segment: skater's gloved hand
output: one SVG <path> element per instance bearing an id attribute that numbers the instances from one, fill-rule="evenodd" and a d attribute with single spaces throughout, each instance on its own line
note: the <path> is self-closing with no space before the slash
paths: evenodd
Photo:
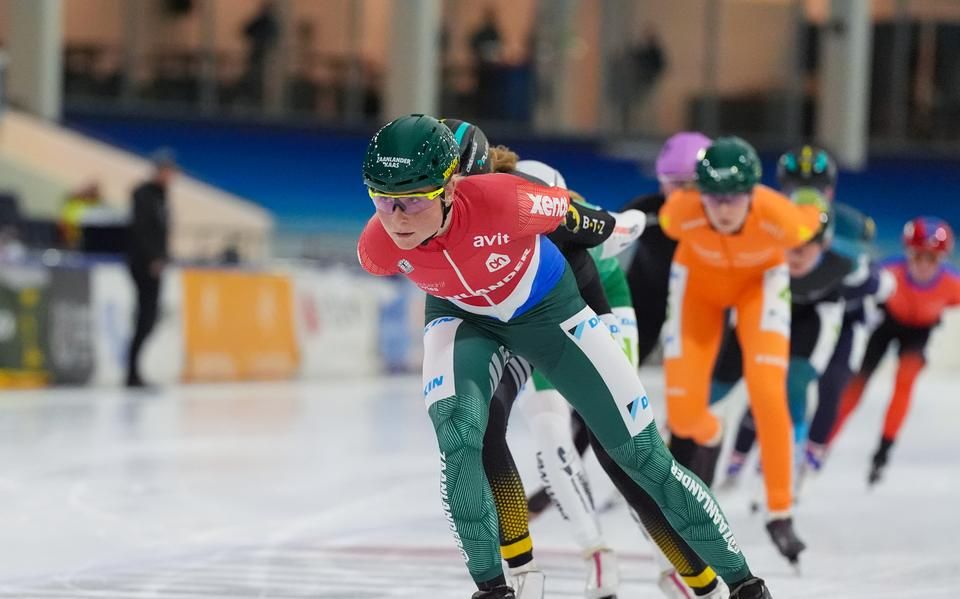
<path id="1" fill-rule="evenodd" d="M 639 237 L 645 229 L 647 221 L 647 214 L 638 210 L 627 210 L 620 213 L 611 212 L 616 221 L 613 233 L 602 245 L 602 259 L 615 256 L 623 251 Z"/>

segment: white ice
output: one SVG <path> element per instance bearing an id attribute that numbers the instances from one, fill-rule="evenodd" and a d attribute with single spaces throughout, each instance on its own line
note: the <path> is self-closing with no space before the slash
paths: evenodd
<path id="1" fill-rule="evenodd" d="M 422 404 L 417 377 L 336 382 L 300 382 L 180 386 L 145 394 L 106 389 L 64 389 L 2 393 L 0 418 L 0 598 L 342 598 L 419 597 L 465 599 L 474 591 L 441 513 L 435 440 Z M 798 576 L 775 551 L 762 528 L 762 516 L 749 514 L 747 489 L 720 497 L 754 572 L 766 578 L 775 598 L 895 598 L 960 596 L 960 461 L 957 457 L 960 375 L 930 372 L 920 379 L 912 412 L 894 453 L 886 481 L 870 492 L 866 486 L 867 464 L 879 434 L 891 373 L 882 371 L 834 451 L 824 473 L 807 487 L 796 511 L 797 529 L 809 545 Z M 548 597 L 582 597 L 583 567 L 563 522 L 554 510 L 531 524 L 537 555 L 548 576 Z M 654 562 L 621 503 L 602 517 L 610 544 L 620 551 L 625 584 L 619 598 L 657 597 Z M 533 450 L 518 412 L 511 424 L 511 444 L 526 482 L 536 484 Z M 652 398 L 662 397 L 662 373 L 650 368 L 642 373 Z M 589 468 L 599 498 L 614 494 L 593 461 Z"/>

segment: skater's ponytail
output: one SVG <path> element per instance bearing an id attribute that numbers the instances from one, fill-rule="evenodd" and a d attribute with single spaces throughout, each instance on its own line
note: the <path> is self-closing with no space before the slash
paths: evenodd
<path id="1" fill-rule="evenodd" d="M 518 155 L 504 145 L 498 145 L 490 149 L 493 172 L 506 173 L 512 173 L 516 170 L 516 166 L 519 159 Z"/>

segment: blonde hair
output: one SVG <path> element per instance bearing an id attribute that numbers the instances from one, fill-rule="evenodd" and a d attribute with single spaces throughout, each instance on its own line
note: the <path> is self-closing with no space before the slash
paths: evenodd
<path id="1" fill-rule="evenodd" d="M 515 171 L 519 156 L 514 152 L 505 146 L 501 145 L 490 148 L 490 153 L 492 168 L 493 172 L 507 173 L 511 173 Z"/>

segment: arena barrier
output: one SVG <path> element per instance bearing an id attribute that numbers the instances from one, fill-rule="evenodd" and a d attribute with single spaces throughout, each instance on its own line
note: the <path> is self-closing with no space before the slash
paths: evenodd
<path id="1" fill-rule="evenodd" d="M 141 371 L 146 381 L 153 384 L 234 380 L 250 380 L 358 376 L 382 371 L 380 330 L 381 310 L 397 295 L 389 283 L 343 268 L 321 270 L 297 267 L 271 271 L 237 269 L 169 268 L 163 275 L 158 321 L 141 354 Z M 121 385 L 125 379 L 128 350 L 136 304 L 135 290 L 126 266 L 115 262 L 89 266 L 52 268 L 41 265 L 5 265 L 0 271 L 0 388 L 20 388 L 50 385 Z"/>

